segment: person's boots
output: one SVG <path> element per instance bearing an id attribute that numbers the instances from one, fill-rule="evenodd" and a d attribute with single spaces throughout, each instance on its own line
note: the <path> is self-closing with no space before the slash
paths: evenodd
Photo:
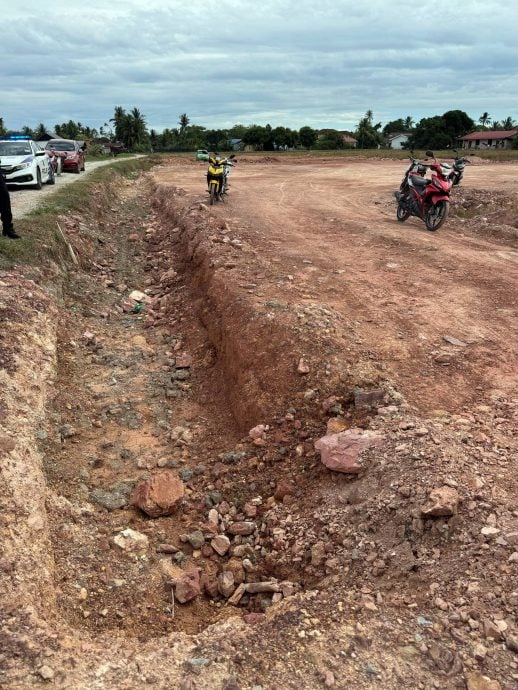
<path id="1" fill-rule="evenodd" d="M 16 233 L 13 227 L 7 229 L 3 229 L 3 236 L 7 237 L 11 239 L 19 239 L 22 237 Z"/>

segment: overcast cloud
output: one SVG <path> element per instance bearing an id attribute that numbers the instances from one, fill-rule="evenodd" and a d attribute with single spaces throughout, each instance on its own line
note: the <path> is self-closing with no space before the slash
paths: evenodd
<path id="1" fill-rule="evenodd" d="M 175 127 L 180 113 L 186 112 L 193 123 L 224 128 L 236 123 L 324 127 L 352 129 L 366 109 L 373 109 L 376 122 L 412 115 L 416 119 L 459 107 L 477 120 L 485 110 L 495 119 L 518 116 L 518 6 L 508 0 L 438 0 L 414 3 L 384 0 L 294 0 L 190 0 L 113 0 L 108 4 L 99 0 L 26 0 L 18 5 L 1 0 L 0 49 L 0 116 L 11 130 L 41 122 L 50 127 L 70 119 L 98 128 L 112 116 L 115 105 L 140 108 L 151 128 Z"/>

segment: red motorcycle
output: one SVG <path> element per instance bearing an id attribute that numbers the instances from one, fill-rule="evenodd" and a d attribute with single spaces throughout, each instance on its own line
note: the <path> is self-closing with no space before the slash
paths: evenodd
<path id="1" fill-rule="evenodd" d="M 426 156 L 434 159 L 433 164 L 425 164 L 411 157 L 412 162 L 406 172 L 399 191 L 394 193 L 397 203 L 397 221 L 404 222 L 411 216 L 419 217 L 424 221 L 427 229 L 433 231 L 438 230 L 448 217 L 450 202 L 450 193 L 452 186 L 452 180 L 443 167 L 436 160 L 433 151 L 427 151 Z M 431 169 L 432 173 L 431 180 L 424 177 L 427 169 Z"/>

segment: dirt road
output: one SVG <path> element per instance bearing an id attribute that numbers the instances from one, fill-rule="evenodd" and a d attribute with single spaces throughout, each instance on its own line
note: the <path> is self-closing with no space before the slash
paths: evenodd
<path id="1" fill-rule="evenodd" d="M 396 221 L 392 192 L 398 185 L 406 165 L 403 161 L 341 161 L 333 158 L 320 164 L 308 160 L 291 164 L 245 160 L 233 171 L 231 193 L 227 202 L 214 210 L 214 214 L 235 220 L 240 227 L 240 236 L 254 245 L 265 260 L 277 266 L 276 276 L 261 282 L 265 295 L 278 293 L 278 280 L 282 283 L 283 299 L 292 304 L 322 303 L 342 315 L 347 325 L 341 335 L 350 342 L 352 332 L 361 325 L 361 340 L 386 367 L 386 373 L 421 409 L 454 408 L 478 395 L 477 389 L 500 388 L 505 391 L 516 384 L 516 316 L 518 273 L 516 243 L 495 238 L 483 224 L 474 230 L 466 219 L 453 216 L 436 234 L 426 231 L 422 222 L 413 218 L 402 224 Z M 508 223 L 516 222 L 518 201 L 518 165 L 478 165 L 468 166 L 463 185 L 468 190 L 505 190 L 510 206 Z M 192 165 L 158 172 L 158 180 L 183 186 L 193 198 L 203 199 L 204 168 Z M 445 335 L 466 343 L 457 347 L 444 341 Z M 453 203 L 462 192 L 453 190 Z"/>

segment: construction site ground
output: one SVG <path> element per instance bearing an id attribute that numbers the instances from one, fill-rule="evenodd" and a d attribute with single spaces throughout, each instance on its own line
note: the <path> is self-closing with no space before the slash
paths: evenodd
<path id="1" fill-rule="evenodd" d="M 149 688 L 191 690 L 433 689 L 508 690 L 518 688 L 517 314 L 518 164 L 473 160 L 460 187 L 453 189 L 451 215 L 439 232 L 429 232 L 418 218 L 397 223 L 393 198 L 406 166 L 403 160 L 239 155 L 224 202 L 209 206 L 204 165 L 182 156 L 161 159 L 148 173 L 88 183 L 94 207 L 58 218 L 64 252 L 38 265 L 14 265 L 0 273 L 0 686 L 14 690 L 44 686 L 81 690 Z M 347 472 L 329 470 L 318 439 L 351 434 L 370 441 Z M 164 494 L 178 490 L 172 509 L 149 515 L 149 486 Z"/>

